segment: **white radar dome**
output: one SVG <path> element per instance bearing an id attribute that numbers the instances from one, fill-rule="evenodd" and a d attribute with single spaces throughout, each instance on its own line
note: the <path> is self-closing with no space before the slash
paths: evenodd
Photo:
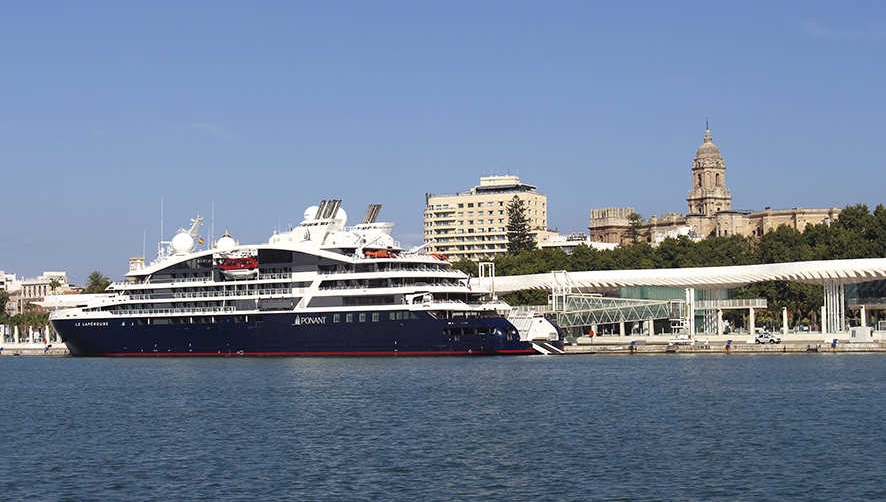
<path id="1" fill-rule="evenodd" d="M 174 236 L 171 242 L 172 247 L 175 254 L 185 254 L 191 252 L 194 246 L 194 240 L 186 231 L 181 231 L 176 235 Z"/>
<path id="2" fill-rule="evenodd" d="M 220 251 L 228 251 L 232 249 L 236 246 L 236 242 L 230 234 L 226 232 L 221 238 L 219 238 L 216 244 L 216 248 Z"/>
<path id="3" fill-rule="evenodd" d="M 335 215 L 335 220 L 338 224 L 339 228 L 344 227 L 347 221 L 347 214 L 343 208 L 339 207 Z"/>
<path id="4" fill-rule="evenodd" d="M 307 208 L 304 212 L 304 220 L 308 221 L 311 220 L 315 219 L 319 209 L 319 206 L 315 205 L 312 205 Z"/>

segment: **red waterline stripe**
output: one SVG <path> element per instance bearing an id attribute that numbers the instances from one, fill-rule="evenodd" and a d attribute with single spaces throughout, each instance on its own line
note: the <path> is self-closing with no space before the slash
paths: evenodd
<path id="1" fill-rule="evenodd" d="M 495 351 L 477 351 L 473 352 L 459 351 L 358 351 L 288 352 L 234 352 L 228 353 L 206 352 L 169 352 L 109 353 L 101 355 L 116 357 L 212 357 L 257 356 L 379 356 L 459 356 L 482 355 L 508 355 L 535 354 L 536 350 L 516 349 Z"/>

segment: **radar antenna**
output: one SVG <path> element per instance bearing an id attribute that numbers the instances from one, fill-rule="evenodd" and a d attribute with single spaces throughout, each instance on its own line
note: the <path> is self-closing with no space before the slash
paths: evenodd
<path id="1" fill-rule="evenodd" d="M 199 214 L 196 217 L 191 219 L 191 226 L 188 232 L 191 238 L 197 240 L 199 233 L 199 228 L 204 220 Z"/>

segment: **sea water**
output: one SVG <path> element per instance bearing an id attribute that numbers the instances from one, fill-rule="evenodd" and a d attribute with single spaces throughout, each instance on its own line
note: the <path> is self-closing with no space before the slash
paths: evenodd
<path id="1" fill-rule="evenodd" d="M 108 358 L 0 357 L 0 500 L 503 500 L 886 500 L 886 358 L 881 355 L 824 354 L 768 355 L 669 355 L 406 358 Z"/>

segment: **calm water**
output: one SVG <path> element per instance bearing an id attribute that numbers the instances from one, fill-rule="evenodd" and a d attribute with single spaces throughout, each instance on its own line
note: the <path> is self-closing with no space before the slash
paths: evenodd
<path id="1" fill-rule="evenodd" d="M 608 356 L 447 358 L 107 359 L 0 357 L 0 500 L 648 500 L 886 500 L 886 358 L 881 355 Z"/>

